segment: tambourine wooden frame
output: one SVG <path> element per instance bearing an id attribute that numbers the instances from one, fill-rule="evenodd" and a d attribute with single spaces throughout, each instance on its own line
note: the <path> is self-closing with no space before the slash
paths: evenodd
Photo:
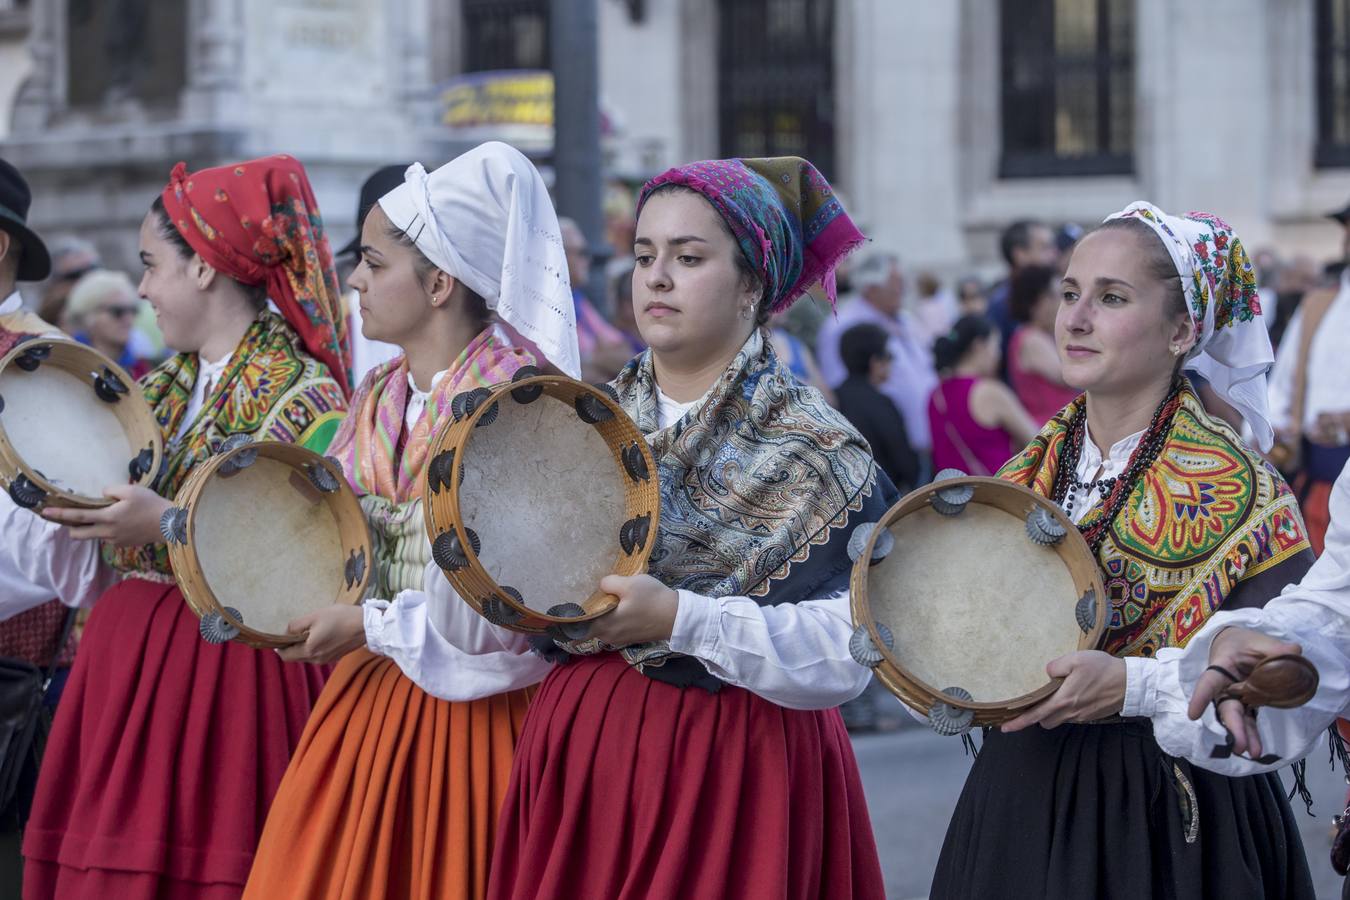
<path id="1" fill-rule="evenodd" d="M 522 633 L 538 634 L 550 628 L 589 621 L 614 609 L 619 598 L 596 589 L 581 605 L 585 614 L 572 618 L 549 615 L 523 604 L 509 594 L 488 574 L 472 547 L 461 515 L 459 490 L 466 452 L 472 453 L 472 438 L 480 420 L 496 404 L 515 404 L 514 391 L 537 387 L 543 392 L 535 402 L 544 402 L 547 397 L 574 407 L 580 398 L 591 397 L 613 415 L 593 426 L 579 419 L 578 427 L 594 427 L 604 439 L 620 472 L 625 476 L 625 522 L 641 516 L 651 516 L 644 542 L 631 553 L 624 553 L 618 538 L 622 522 L 615 522 L 615 575 L 628 576 L 644 573 L 658 532 L 660 500 L 657 466 L 644 437 L 629 416 L 607 392 L 589 384 L 559 375 L 536 375 L 492 387 L 468 415 L 447 422 L 436 435 L 429 450 L 423 483 L 424 513 L 428 537 L 432 541 L 453 530 L 467 559 L 467 564 L 455 569 L 440 567 L 461 598 L 482 616 L 486 599 L 495 598 L 521 618 L 501 626 Z M 454 470 L 448 485 L 432 491 L 432 462 L 447 450 L 454 450 Z M 646 469 L 646 478 L 635 478 L 625 469 L 622 452 L 637 446 Z"/>
<path id="2" fill-rule="evenodd" d="M 334 513 L 344 550 L 343 558 L 333 561 L 338 568 L 343 567 L 348 552 L 363 550 L 365 563 L 360 576 L 333 599 L 334 604 L 359 604 L 363 598 L 375 561 L 365 515 L 340 466 L 333 461 L 296 444 L 270 441 L 244 443 L 219 453 L 194 468 L 180 488 L 174 500 L 174 506 L 186 510 L 183 542 L 167 541 L 169 557 L 178 584 L 187 604 L 199 618 L 215 613 L 240 632 L 233 640 L 261 649 L 286 647 L 305 640 L 306 634 L 276 634 L 258 630 L 235 618 L 219 600 L 205 579 L 195 546 L 197 501 L 209 482 L 220 474 L 221 467 L 237 456 L 254 452 L 260 457 L 276 460 L 302 474 L 306 464 L 323 466 L 337 482 L 337 490 L 320 493 Z"/>
<path id="3" fill-rule="evenodd" d="M 153 453 L 150 465 L 138 480 L 132 482 L 129 471 L 126 483 L 149 487 L 157 476 L 163 461 L 163 442 L 158 424 L 136 381 L 124 369 L 92 347 L 62 337 L 42 336 L 20 342 L 0 359 L 0 373 L 6 371 L 20 357 L 39 347 L 49 348 L 49 354 L 39 362 L 39 368 L 52 366 L 85 379 L 105 367 L 128 389 L 113 406 L 132 447 L 149 447 Z M 111 498 L 86 496 L 62 489 L 45 478 L 27 461 L 20 457 L 5 430 L 3 412 L 0 410 L 0 487 L 6 490 L 20 474 L 45 495 L 35 506 L 92 509 L 107 507 L 114 502 Z M 94 383 L 89 379 L 91 392 Z"/>
<path id="4" fill-rule="evenodd" d="M 1079 635 L 1078 650 L 1098 649 L 1105 635 L 1107 619 L 1107 598 L 1097 562 L 1079 531 L 1056 504 L 1021 485 L 1003 479 L 977 476 L 960 476 L 937 481 L 911 492 L 888 510 L 868 538 L 864 550 L 853 565 L 850 581 L 850 603 L 854 625 L 864 626 L 882 659 L 872 670 L 884 686 L 907 705 L 926 716 L 939 701 L 957 710 L 972 710 L 974 726 L 993 725 L 1009 720 L 1050 695 L 1058 686 L 1061 679 L 1050 679 L 1040 689 L 1005 700 L 994 702 L 966 701 L 943 693 L 943 686 L 928 684 L 914 674 L 883 640 L 868 601 L 868 583 L 873 551 L 881 531 L 906 516 L 930 506 L 937 492 L 968 485 L 975 491 L 968 503 L 989 505 L 1009 513 L 1023 521 L 1037 506 L 1048 511 L 1065 531 L 1064 538 L 1052 547 L 1073 578 L 1077 595 L 1065 598 L 1064 614 L 1073 619 L 1077 601 L 1088 591 L 1093 591 L 1096 603 L 1092 629 Z M 905 552 L 898 541 L 891 553 Z"/>

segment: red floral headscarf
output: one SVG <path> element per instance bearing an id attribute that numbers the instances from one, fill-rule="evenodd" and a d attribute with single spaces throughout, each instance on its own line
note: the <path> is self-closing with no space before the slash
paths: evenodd
<path id="1" fill-rule="evenodd" d="M 177 163 L 161 196 L 169 218 L 191 247 L 211 266 L 245 285 L 265 284 L 269 295 L 311 355 L 325 364 L 349 397 L 351 392 L 351 355 L 332 256 L 314 194 L 301 163 L 289 155 L 278 155 L 189 173 L 184 162 Z"/>

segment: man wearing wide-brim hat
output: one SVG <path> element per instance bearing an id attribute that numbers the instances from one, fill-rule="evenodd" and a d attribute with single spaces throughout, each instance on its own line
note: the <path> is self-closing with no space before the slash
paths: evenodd
<path id="1" fill-rule="evenodd" d="M 48 277 L 51 267 L 48 251 L 41 239 L 26 225 L 31 198 L 30 188 L 14 166 L 0 158 L 0 357 L 25 337 L 57 330 L 24 307 L 16 286 L 17 281 L 38 281 Z M 49 707 L 59 695 L 73 650 L 73 640 L 67 632 L 68 612 L 59 600 L 51 599 L 50 590 L 32 582 L 7 561 L 0 574 L 0 658 L 23 661 L 42 668 L 53 666 L 53 681 L 44 698 Z M 27 800 L 32 794 L 36 777 L 36 766 L 30 760 L 17 769 L 19 782 L 14 798 L 0 810 L 0 884 L 18 887 L 22 870 L 20 844 Z M 8 698 L 0 714 L 13 719 L 15 713 L 12 696 Z M 17 740 L 6 749 L 5 754 L 19 755 Z M 12 662 L 6 662 L 6 672 L 15 673 Z M 14 764 L 14 760 L 0 757 L 0 764 Z M 0 502 L 10 503 L 7 494 L 0 497 Z"/>
<path id="2" fill-rule="evenodd" d="M 42 240 L 26 223 L 31 200 L 31 192 L 27 183 L 17 169 L 6 160 L 0 158 L 0 299 L 0 345 L 9 344 L 3 339 L 5 334 L 41 333 L 53 330 L 51 326 L 24 309 L 16 284 L 20 281 L 41 281 L 49 276 L 51 269 L 50 255 Z"/>

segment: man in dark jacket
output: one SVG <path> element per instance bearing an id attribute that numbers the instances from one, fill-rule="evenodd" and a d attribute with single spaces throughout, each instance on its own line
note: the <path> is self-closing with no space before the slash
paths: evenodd
<path id="1" fill-rule="evenodd" d="M 836 390 L 838 408 L 868 442 L 878 464 L 903 494 L 916 487 L 919 470 L 919 459 L 909 442 L 903 419 L 894 402 L 877 388 L 889 378 L 891 356 L 887 347 L 888 334 L 875 324 L 861 324 L 848 329 L 840 338 L 840 355 L 849 376 Z"/>

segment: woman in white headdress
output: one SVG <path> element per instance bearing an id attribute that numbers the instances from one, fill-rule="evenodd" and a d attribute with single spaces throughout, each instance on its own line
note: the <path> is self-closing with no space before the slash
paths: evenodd
<path id="1" fill-rule="evenodd" d="M 485 621 L 478 635 L 462 635 L 457 648 L 444 644 L 422 610 L 390 610 L 382 600 L 363 607 L 335 606 L 295 621 L 291 630 L 309 632 L 306 642 L 279 652 L 290 661 L 339 662 L 313 712 L 269 814 L 245 896 L 294 900 L 478 897 L 485 889 L 489 854 L 530 692 L 512 687 L 540 680 L 548 664 L 501 644 Z M 552 366 L 576 378 L 580 364 L 566 264 L 557 219 L 541 177 L 525 157 L 507 145 L 489 142 L 428 173 L 416 163 L 407 170 L 404 183 L 380 199 L 362 226 L 359 264 L 349 281 L 360 295 L 364 336 L 400 345 L 403 354 L 368 373 L 331 448 L 363 504 L 376 546 L 371 597 L 393 597 L 405 588 L 420 587 L 431 555 L 421 507 L 420 479 L 432 435 L 460 391 L 507 381 L 524 366 Z M 453 700 L 436 699 L 419 688 L 386 653 L 396 646 L 399 656 L 433 662 L 447 655 L 473 655 L 475 664 L 459 666 Z M 512 671 L 527 676 L 508 683 L 496 676 L 495 656 L 513 656 Z M 494 319 L 494 315 L 516 332 L 511 336 Z"/>
<path id="2" fill-rule="evenodd" d="M 1294 497 L 1280 476 L 1224 422 L 1207 414 L 1183 372 L 1197 371 L 1223 400 L 1241 413 L 1260 449 L 1269 449 L 1273 436 L 1265 406 L 1265 374 L 1273 359 L 1251 265 L 1240 239 L 1224 221 L 1203 212 L 1174 217 L 1142 201 L 1114 215 L 1076 246 L 1064 278 L 1055 334 L 1065 381 L 1086 393 L 1063 409 L 1000 474 L 1056 501 L 1076 524 L 1097 558 L 1110 603 L 1104 649 L 1074 653 L 1048 663 L 1047 673 L 1063 680 L 1054 695 L 988 734 L 952 817 L 931 893 L 933 897 L 1300 898 L 1313 896 L 1308 866 L 1283 788 L 1274 774 L 1232 779 L 1192 767 L 1160 750 L 1149 723 L 1159 697 L 1147 659 L 1162 649 L 1184 646 L 1216 611 L 1260 605 L 1306 571 L 1313 560 Z"/>

